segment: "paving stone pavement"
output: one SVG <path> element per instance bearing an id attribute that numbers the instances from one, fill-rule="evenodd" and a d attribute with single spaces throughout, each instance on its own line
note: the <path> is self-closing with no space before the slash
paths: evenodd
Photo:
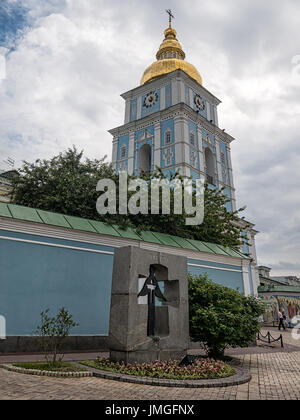
<path id="1" fill-rule="evenodd" d="M 125 383 L 95 378 L 58 378 L 34 376 L 10 372 L 0 368 L 0 401 L 9 399 L 16 400 L 109 400 L 260 400 L 300 400 L 300 351 L 295 352 L 283 352 L 255 354 L 235 355 L 234 360 L 239 366 L 250 369 L 252 376 L 250 383 L 237 386 L 218 388 L 208 388 L 198 389 L 158 387 Z"/>

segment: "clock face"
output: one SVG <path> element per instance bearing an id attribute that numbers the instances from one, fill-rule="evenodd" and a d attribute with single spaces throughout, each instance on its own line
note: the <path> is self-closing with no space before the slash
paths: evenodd
<path id="1" fill-rule="evenodd" d="M 205 108 L 205 103 L 203 99 L 198 95 L 195 95 L 194 102 L 198 110 L 199 110 L 203 111 Z"/>
<path id="2" fill-rule="evenodd" d="M 158 99 L 158 93 L 154 91 L 150 91 L 146 96 L 144 100 L 143 106 L 147 108 L 149 108 L 153 106 L 157 103 Z"/>

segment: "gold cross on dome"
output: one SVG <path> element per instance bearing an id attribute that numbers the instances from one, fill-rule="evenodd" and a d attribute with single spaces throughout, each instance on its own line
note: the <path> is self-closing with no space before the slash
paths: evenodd
<path id="1" fill-rule="evenodd" d="M 172 19 L 175 19 L 174 15 L 173 15 L 171 10 L 169 9 L 167 9 L 166 12 L 169 16 L 169 26 L 171 29 Z"/>

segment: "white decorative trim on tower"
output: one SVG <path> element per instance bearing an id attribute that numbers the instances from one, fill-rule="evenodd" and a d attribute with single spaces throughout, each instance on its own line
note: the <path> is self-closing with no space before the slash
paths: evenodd
<path id="1" fill-rule="evenodd" d="M 161 155 L 161 146 L 162 148 L 161 139 L 161 129 L 160 122 L 156 122 L 154 125 L 154 169 L 156 165 L 157 166 L 160 167 Z"/>
<path id="2" fill-rule="evenodd" d="M 137 99 L 137 119 L 138 121 L 141 117 L 141 113 L 142 101 L 142 96 L 139 96 Z"/>
<path id="3" fill-rule="evenodd" d="M 129 135 L 129 140 L 128 161 L 128 171 L 129 173 L 133 173 L 134 167 L 134 146 L 135 142 L 134 141 L 135 137 L 135 133 L 134 132 L 130 132 Z"/>

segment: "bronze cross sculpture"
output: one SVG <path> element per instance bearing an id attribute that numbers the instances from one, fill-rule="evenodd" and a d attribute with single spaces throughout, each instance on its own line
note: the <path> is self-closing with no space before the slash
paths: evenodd
<path id="1" fill-rule="evenodd" d="M 138 295 L 138 297 L 148 295 L 148 309 L 147 332 L 147 336 L 151 337 L 155 337 L 155 296 L 167 302 L 161 291 L 155 275 L 155 268 L 152 266 L 150 266 L 150 273 L 144 284 L 142 289 Z"/>

